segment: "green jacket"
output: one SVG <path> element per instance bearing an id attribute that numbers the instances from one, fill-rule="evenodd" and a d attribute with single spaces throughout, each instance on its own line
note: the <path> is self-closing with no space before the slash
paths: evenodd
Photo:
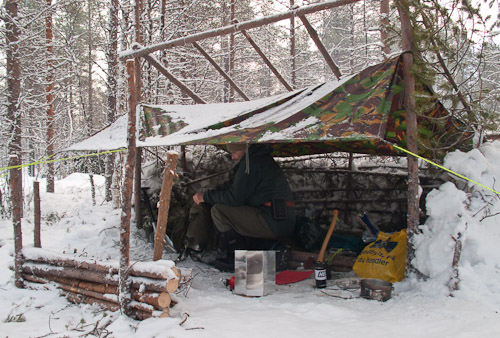
<path id="1" fill-rule="evenodd" d="M 277 198 L 293 201 L 293 196 L 287 180 L 279 165 L 274 160 L 270 153 L 270 147 L 262 145 L 251 145 L 248 152 L 239 162 L 234 168 L 232 177 L 228 183 L 219 188 L 205 192 L 203 196 L 205 202 L 212 204 L 222 204 L 232 206 L 237 206 L 248 205 L 260 209 L 269 227 L 277 237 L 286 237 L 293 235 L 295 224 L 295 208 L 287 207 L 288 218 L 284 220 L 275 220 L 272 215 L 272 208 L 262 205 L 265 203 Z"/>

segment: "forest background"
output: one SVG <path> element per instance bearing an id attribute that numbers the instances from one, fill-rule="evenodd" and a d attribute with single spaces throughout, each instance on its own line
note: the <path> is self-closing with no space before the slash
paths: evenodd
<path id="1" fill-rule="evenodd" d="M 234 20 L 243 21 L 274 14 L 321 1 L 291 0 L 218 0 L 210 1 L 188 0 L 4 0 L 1 8 L 0 75 L 0 176 L 7 178 L 7 167 L 66 157 L 69 153 L 61 153 L 66 147 L 95 133 L 128 112 L 127 84 L 124 63 L 119 59 L 120 53 L 131 49 L 134 43 L 149 45 L 232 24 Z M 395 53 L 401 52 L 401 30 L 397 6 L 407 9 L 412 23 L 415 61 L 414 74 L 435 89 L 437 97 L 444 103 L 451 113 L 477 132 L 479 143 L 484 133 L 498 131 L 498 109 L 500 90 L 500 50 L 497 42 L 500 24 L 498 0 L 476 2 L 453 0 L 397 0 L 365 0 L 308 15 L 309 20 L 343 75 L 352 74 Z M 251 36 L 294 90 L 334 79 L 333 74 L 298 18 L 249 30 Z M 287 91 L 240 32 L 202 41 L 200 45 L 211 56 L 252 100 Z M 156 56 L 166 68 L 206 102 L 231 102 L 243 100 L 213 68 L 193 45 L 158 52 Z M 27 175 L 47 178 L 47 192 L 54 191 L 54 180 L 76 172 L 103 174 L 106 180 L 106 201 L 114 200 L 112 186 L 120 183 L 117 174 L 123 166 L 123 158 L 110 154 L 78 161 L 59 161 L 27 167 Z M 140 101 L 155 104 L 192 104 L 193 100 L 143 60 L 140 66 Z M 0 181 L 0 216 L 7 217 L 12 213 L 12 184 L 22 187 L 22 179 L 14 180 L 11 173 L 10 186 L 6 178 Z"/>

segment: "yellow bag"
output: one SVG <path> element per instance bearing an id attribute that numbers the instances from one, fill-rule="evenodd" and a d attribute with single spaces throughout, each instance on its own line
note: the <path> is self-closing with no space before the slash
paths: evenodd
<path id="1" fill-rule="evenodd" d="M 403 280 L 405 276 L 406 264 L 407 236 L 406 229 L 392 234 L 388 234 L 383 232 L 379 232 L 376 241 L 366 246 L 358 256 L 353 266 L 353 271 L 359 278 L 375 278 L 384 280 L 392 283 Z"/>

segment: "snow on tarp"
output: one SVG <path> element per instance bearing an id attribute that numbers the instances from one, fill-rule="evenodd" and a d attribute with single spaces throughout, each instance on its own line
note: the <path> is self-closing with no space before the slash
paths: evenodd
<path id="1" fill-rule="evenodd" d="M 192 105 L 138 105 L 137 126 L 137 146 L 140 147 L 174 145 L 181 144 L 190 138 L 184 134 L 192 133 L 205 127 L 229 119 L 234 118 L 259 109 L 296 95 L 301 90 L 293 92 L 282 94 L 266 98 L 243 102 L 202 104 Z M 113 123 L 99 132 L 90 137 L 67 148 L 66 151 L 107 150 L 113 150 L 127 147 L 127 131 L 128 115 L 122 115 Z M 157 113 L 155 118 L 161 121 L 162 119 L 171 120 L 184 126 L 181 132 L 175 133 L 168 138 L 151 137 L 147 141 L 139 137 L 144 119 L 143 115 L 145 110 L 152 110 Z M 154 128 L 159 130 L 160 126 Z"/>
<path id="2" fill-rule="evenodd" d="M 320 85 L 264 99 L 235 103 L 184 105 L 139 105 L 137 121 L 137 147 L 207 144 L 220 145 L 231 143 L 266 143 L 273 147 L 275 156 L 292 156 L 340 151 L 384 155 L 401 155 L 391 144 L 406 148 L 406 115 L 404 111 L 402 57 L 400 56 L 367 68 L 359 73 L 340 80 L 327 82 Z M 465 143 L 456 140 L 464 135 L 456 129 L 457 124 L 437 100 L 427 112 L 418 116 L 419 149 L 422 156 L 429 155 L 437 143 L 441 146 Z M 126 119 L 117 122 L 89 139 L 72 146 L 67 150 L 100 150 L 126 147 Z M 420 84 L 419 89 L 430 91 Z"/>

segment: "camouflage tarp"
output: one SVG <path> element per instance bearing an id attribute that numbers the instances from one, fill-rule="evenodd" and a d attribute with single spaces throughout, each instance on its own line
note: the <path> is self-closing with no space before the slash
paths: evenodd
<path id="1" fill-rule="evenodd" d="M 207 144 L 220 145 L 232 142 L 237 143 L 266 143 L 272 145 L 276 156 L 288 156 L 343 151 L 383 155 L 402 155 L 390 145 L 394 144 L 406 147 L 405 124 L 405 112 L 403 108 L 403 84 L 402 57 L 400 56 L 377 65 L 369 67 L 359 73 L 340 82 L 334 81 L 300 91 L 278 99 L 267 105 L 195 130 L 185 131 L 187 123 L 176 115 L 158 107 L 150 106 L 143 106 L 141 138 L 146 144 L 150 138 L 163 138 L 163 144 L 171 144 L 166 140 L 183 135 L 183 141 L 176 144 Z M 457 142 L 458 132 L 453 120 L 439 102 L 435 102 L 430 111 L 418 117 L 419 149 L 422 156 L 436 155 L 433 149 L 438 145 L 447 146 Z M 207 109 L 207 116 L 213 113 Z"/>
<path id="2" fill-rule="evenodd" d="M 402 57 L 398 56 L 383 63 L 369 67 L 357 74 L 338 81 L 333 81 L 309 88 L 268 98 L 244 102 L 232 103 L 185 105 L 140 105 L 138 121 L 139 126 L 137 147 L 204 144 L 222 145 L 228 143 L 266 143 L 274 147 L 274 156 L 288 156 L 334 152 L 339 151 L 383 155 L 406 155 L 394 149 L 392 143 L 406 148 L 406 132 L 405 112 L 403 108 L 403 82 Z M 434 101 L 424 113 L 418 115 L 419 155 L 433 157 L 441 155 L 435 151 L 440 148 L 450 150 L 454 144 L 465 144 L 459 139 L 463 135 L 452 118 L 439 102 Z M 419 86 L 420 90 L 430 93 L 429 89 Z M 105 142 L 93 141 L 100 144 Z"/>

